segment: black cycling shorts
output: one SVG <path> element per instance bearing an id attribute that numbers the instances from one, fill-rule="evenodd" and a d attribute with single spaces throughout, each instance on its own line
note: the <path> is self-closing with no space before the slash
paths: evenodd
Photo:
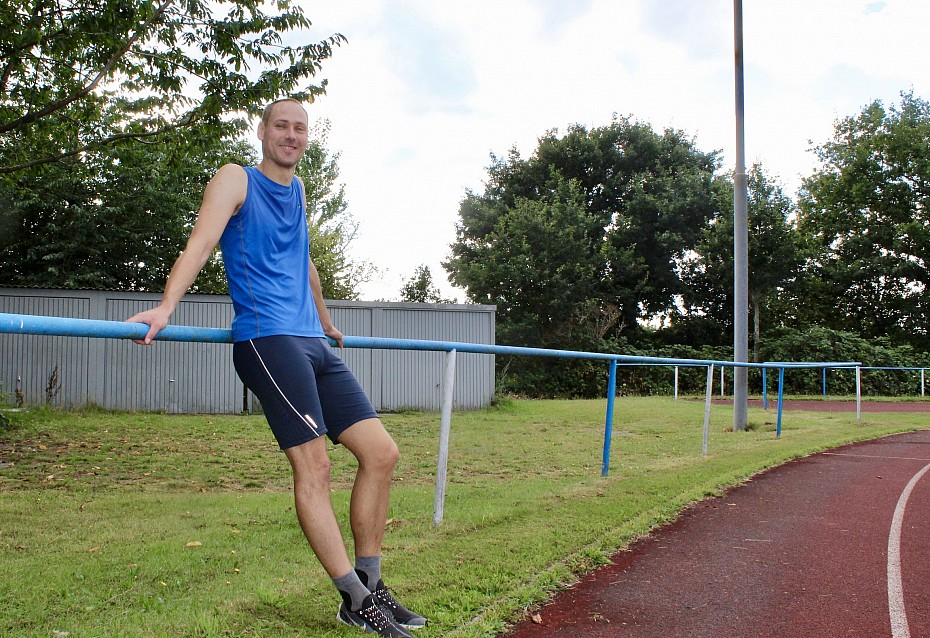
<path id="1" fill-rule="evenodd" d="M 335 353 L 325 338 L 278 335 L 259 338 L 235 343 L 233 353 L 234 366 L 241 380 L 259 399 L 270 427 L 282 450 L 308 442 L 326 433 L 335 444 L 343 432 L 357 422 L 378 416 L 353 373 Z"/>

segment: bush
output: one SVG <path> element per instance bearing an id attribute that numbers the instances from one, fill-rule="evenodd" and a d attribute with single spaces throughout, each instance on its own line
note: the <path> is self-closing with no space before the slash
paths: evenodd
<path id="1" fill-rule="evenodd" d="M 867 367 L 921 367 L 927 365 L 927 356 L 918 354 L 908 345 L 892 345 L 887 338 L 865 339 L 851 333 L 816 326 L 803 331 L 790 328 L 780 328 L 770 333 L 760 351 L 765 361 L 858 362 Z M 919 381 L 915 381 L 915 372 L 899 370 L 871 370 L 863 372 L 861 379 L 863 395 L 896 396 L 914 394 L 915 388 L 919 388 Z M 821 369 L 785 371 L 785 392 L 795 394 L 818 394 L 822 392 L 823 374 Z M 827 392 L 834 395 L 855 394 L 855 374 L 851 371 L 834 371 L 827 376 Z"/>
<path id="2" fill-rule="evenodd" d="M 894 345 L 887 339 L 865 339 L 854 334 L 816 326 L 806 330 L 779 328 L 766 334 L 760 353 L 762 361 L 807 362 L 858 362 L 867 367 L 921 367 L 930 365 L 929 356 L 916 353 L 911 346 Z M 595 398 L 605 396 L 608 377 L 608 362 L 594 360 L 517 356 L 498 356 L 498 392 L 534 398 Z M 670 345 L 662 343 L 663 334 L 643 332 L 637 346 L 623 340 L 604 340 L 597 344 L 578 344 L 578 350 L 660 358 L 725 361 L 733 361 L 732 346 L 704 346 Z M 671 395 L 674 391 L 674 374 L 672 365 L 620 365 L 617 374 L 617 395 Z M 918 394 L 920 387 L 917 372 L 901 370 L 867 370 L 862 373 L 862 394 L 876 396 L 899 396 Z M 785 370 L 785 393 L 818 396 L 823 390 L 823 371 L 819 368 Z M 679 366 L 678 389 L 680 394 L 702 395 L 706 391 L 706 366 Z M 827 373 L 827 389 L 831 395 L 850 395 L 855 393 L 855 373 L 850 370 L 834 370 Z M 762 394 L 762 374 L 757 370 L 749 370 L 749 393 Z M 770 391 L 777 391 L 777 371 L 769 369 L 766 380 Z M 715 371 L 714 388 L 719 391 L 719 371 Z M 732 369 L 727 369 L 726 377 L 732 380 Z M 727 381 L 729 391 L 732 381 Z"/>

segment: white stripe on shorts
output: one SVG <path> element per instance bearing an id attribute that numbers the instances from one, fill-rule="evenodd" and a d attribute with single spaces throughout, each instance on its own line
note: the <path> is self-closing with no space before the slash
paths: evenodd
<path id="1" fill-rule="evenodd" d="M 310 415 L 301 415 L 299 411 L 293 405 L 277 384 L 273 376 L 268 369 L 254 344 L 253 340 L 249 340 L 249 343 L 270 380 L 282 398 L 294 413 L 305 422 L 307 423 L 316 436 L 320 435 L 318 427 Z"/>

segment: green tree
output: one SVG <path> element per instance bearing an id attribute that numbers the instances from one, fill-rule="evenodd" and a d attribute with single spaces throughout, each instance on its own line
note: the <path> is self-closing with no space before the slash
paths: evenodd
<path id="1" fill-rule="evenodd" d="M 286 45 L 283 37 L 311 26 L 302 9 L 287 1 L 235 0 L 220 4 L 199 0 L 160 0 L 131 3 L 102 0 L 27 1 L 0 5 L 0 279 L 13 285 L 159 290 L 194 221 L 204 186 L 219 165 L 226 162 L 253 163 L 254 151 L 239 139 L 247 126 L 246 115 L 256 115 L 266 103 L 285 94 L 308 102 L 325 90 L 326 81 L 312 83 L 322 64 L 345 39 L 339 33 L 317 43 Z M 342 193 L 314 192 L 308 216 L 325 291 L 337 298 L 352 297 L 350 274 L 365 273 L 365 265 L 352 266 L 343 254 L 356 229 L 337 200 Z M 312 186 L 327 187 L 335 167 L 319 146 L 312 149 L 305 174 Z M 196 292 L 224 292 L 225 282 L 219 258 L 212 259 L 194 285 Z"/>
<path id="2" fill-rule="evenodd" d="M 340 300 L 358 299 L 358 287 L 370 279 L 377 269 L 367 260 L 351 260 L 349 254 L 350 245 L 357 235 L 358 225 L 349 211 L 343 184 L 339 183 L 338 153 L 331 153 L 328 148 L 328 137 L 331 125 L 329 121 L 321 121 L 314 127 L 308 148 L 297 170 L 297 175 L 303 180 L 306 192 L 308 225 L 311 255 L 320 275 L 324 298 Z"/>
<path id="3" fill-rule="evenodd" d="M 249 142 L 232 140 L 194 140 L 173 132 L 146 143 L 125 144 L 78 158 L 66 158 L 38 169 L 38 177 L 24 171 L 0 181 L 0 205 L 9 213 L 0 219 L 0 285 L 49 288 L 160 291 L 195 222 L 205 186 L 220 165 L 231 162 L 249 166 L 257 161 L 255 149 Z M 312 132 L 307 154 L 297 169 L 306 187 L 310 250 L 319 271 L 326 299 L 353 299 L 372 267 L 366 262 L 351 262 L 347 252 L 357 227 L 347 209 L 343 186 L 338 183 L 338 154 L 330 155 L 326 145 L 329 122 L 321 122 Z M 223 294 L 228 290 L 218 249 L 192 286 L 192 292 Z"/>
<path id="4" fill-rule="evenodd" d="M 471 301 L 498 304 L 508 326 L 540 325 L 538 346 L 554 342 L 544 335 L 561 335 L 583 315 L 599 334 L 618 333 L 670 308 L 681 289 L 676 264 L 693 246 L 704 223 L 713 211 L 710 186 L 717 159 L 714 154 L 700 153 L 681 131 L 666 130 L 661 136 L 644 124 L 617 117 L 610 125 L 590 130 L 576 124 L 561 138 L 554 131 L 545 134 L 532 158 L 524 161 L 515 150 L 502 160 L 493 157 L 484 194 L 467 193 L 460 207 L 457 234 L 450 258 L 444 264 L 454 283 L 465 288 Z M 551 241 L 551 248 L 544 250 L 542 244 Z"/>
<path id="5" fill-rule="evenodd" d="M 930 273 L 930 103 L 906 92 L 898 105 L 886 108 L 879 100 L 865 106 L 859 114 L 838 121 L 832 139 L 815 149 L 823 167 L 804 182 L 800 198 L 799 227 L 812 243 L 807 293 L 810 301 L 809 319 L 820 324 L 870 337 L 888 336 L 895 343 L 909 343 L 923 352 L 930 347 L 928 336 L 930 317 L 927 293 Z"/>
<path id="6" fill-rule="evenodd" d="M 405 281 L 400 291 L 401 297 L 401 301 L 419 303 L 454 303 L 454 301 L 442 297 L 440 290 L 434 283 L 431 271 L 425 264 L 421 264 L 415 270 L 413 275 Z"/>
<path id="7" fill-rule="evenodd" d="M 762 316 L 768 316 L 770 323 L 778 323 L 780 319 L 776 314 L 781 308 L 777 302 L 784 290 L 798 275 L 802 262 L 798 236 L 792 221 L 796 216 L 796 207 L 780 186 L 766 175 L 761 165 L 757 164 L 751 168 L 747 178 L 748 191 L 749 287 L 748 292 L 753 329 L 753 361 L 759 361 L 762 338 Z M 732 335 L 734 306 L 733 297 L 734 278 L 733 239 L 733 182 L 731 176 L 715 179 L 714 188 L 715 213 L 706 226 L 693 254 L 685 262 L 681 273 L 688 287 L 682 297 L 687 316 L 682 318 L 686 324 L 690 318 L 703 325 L 711 322 L 719 327 L 720 344 Z"/>
<path id="8" fill-rule="evenodd" d="M 0 219 L 0 283 L 5 285 L 76 289 L 135 290 L 160 290 L 196 219 L 204 187 L 217 167 L 227 162 L 252 163 L 255 153 L 250 145 L 232 140 L 200 140 L 190 144 L 190 136 L 180 136 L 176 132 L 164 134 L 147 143 L 124 144 L 102 152 L 67 158 L 32 171 L 23 171 L 0 181 L 0 207 L 5 213 Z M 226 292 L 225 277 L 219 259 L 210 260 L 192 288 L 197 292 Z"/>
<path id="9" fill-rule="evenodd" d="M 70 157 L 80 159 L 85 153 L 130 140 L 150 139 L 173 131 L 190 132 L 194 138 L 219 139 L 243 127 L 244 121 L 229 115 L 257 112 L 266 103 L 285 93 L 306 100 L 323 91 L 326 83 L 308 83 L 344 38 L 338 33 L 321 42 L 292 46 L 283 44 L 282 34 L 307 28 L 310 24 L 301 9 L 284 0 L 272 4 L 273 12 L 266 14 L 262 0 L 234 0 L 220 4 L 199 0 L 146 0 L 136 3 L 107 0 L 28 0 L 24 3 L 4 2 L 0 8 L 0 174 L 13 173 Z"/>
<path id="10" fill-rule="evenodd" d="M 610 125 L 589 130 L 577 124 L 561 137 L 553 130 L 540 139 L 536 153 L 526 161 L 514 150 L 504 159 L 493 158 L 483 194 L 468 192 L 460 207 L 456 240 L 445 266 L 455 284 L 465 289 L 470 301 L 498 305 L 498 341 L 520 345 L 577 349 L 612 349 L 622 333 L 634 335 L 640 321 L 668 311 L 682 288 L 676 266 L 697 241 L 699 231 L 713 211 L 710 186 L 717 156 L 699 151 L 681 131 L 667 130 L 658 135 L 649 125 L 617 117 Z M 544 393 L 594 394 L 602 380 L 560 364 L 566 378 Z M 552 369 L 525 384 L 524 391 L 540 392 L 543 376 L 560 374 Z M 515 363 L 511 366 L 531 366 L 538 372 L 547 367 L 547 362 Z"/>

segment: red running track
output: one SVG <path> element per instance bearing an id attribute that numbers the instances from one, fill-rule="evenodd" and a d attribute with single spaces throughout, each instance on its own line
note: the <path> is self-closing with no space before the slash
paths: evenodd
<path id="1" fill-rule="evenodd" d="M 804 400 L 788 399 L 783 401 L 783 410 L 827 411 L 831 412 L 856 413 L 856 402 L 852 400 L 848 401 L 834 401 L 811 399 Z M 861 413 L 902 412 L 913 413 L 930 412 L 930 401 L 872 401 L 862 400 L 859 405 Z M 761 399 L 749 399 L 747 404 L 751 407 L 762 408 L 764 404 Z M 721 404 L 732 405 L 733 399 L 712 399 L 713 404 Z M 768 398 L 768 410 L 773 411 L 777 408 L 777 399 Z"/>
<path id="2" fill-rule="evenodd" d="M 797 637 L 930 638 L 930 431 L 921 431 L 847 446 L 788 463 L 759 475 L 721 497 L 700 502 L 684 512 L 679 519 L 613 557 L 613 563 L 590 574 L 535 613 L 542 624 L 528 618 L 504 635 L 508 638 L 603 637 L 670 638 L 784 638 Z"/>

